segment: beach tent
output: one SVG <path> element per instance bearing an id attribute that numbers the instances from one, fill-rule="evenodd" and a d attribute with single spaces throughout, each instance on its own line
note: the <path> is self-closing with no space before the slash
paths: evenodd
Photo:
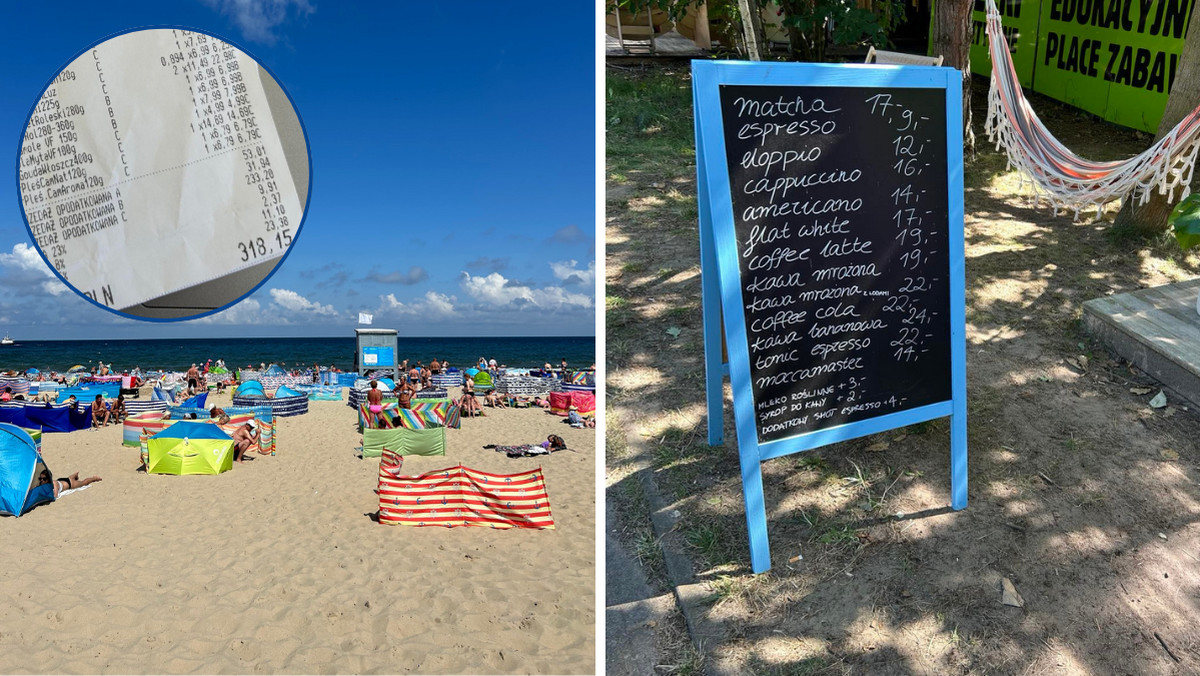
<path id="1" fill-rule="evenodd" d="M 25 431 L 11 424 L 0 424 L 0 516 L 20 516 L 36 506 L 54 499 L 52 484 L 36 485 L 37 478 L 46 467 L 38 451 L 36 441 Z"/>
<path id="2" fill-rule="evenodd" d="M 485 371 L 478 371 L 472 378 L 477 391 L 484 391 L 492 389 L 494 386 L 493 380 L 491 374 Z"/>
<path id="3" fill-rule="evenodd" d="M 286 386 L 281 386 L 276 389 L 273 396 L 276 398 L 285 397 L 307 396 L 305 394 Z"/>
<path id="4" fill-rule="evenodd" d="M 234 443 L 232 437 L 214 424 L 204 421 L 179 421 L 147 439 L 148 473 L 179 475 L 204 474 L 218 474 L 232 469 Z"/>
<path id="5" fill-rule="evenodd" d="M 400 455 L 444 456 L 446 444 L 446 427 L 434 427 L 423 429 L 398 428 L 394 429 L 368 429 L 363 431 L 363 458 L 380 457 L 384 448 Z"/>
<path id="6" fill-rule="evenodd" d="M 261 375 L 265 377 L 284 377 L 289 375 L 287 371 L 278 365 L 272 363 Z"/>
<path id="7" fill-rule="evenodd" d="M 36 368 L 30 367 L 32 368 L 27 369 L 26 374 L 35 374 L 35 375 L 40 373 L 40 371 Z"/>
<path id="8" fill-rule="evenodd" d="M 235 396 L 244 396 L 248 397 L 253 396 L 260 396 L 265 397 L 265 393 L 260 382 L 251 380 L 253 381 L 247 381 L 238 386 L 234 393 Z"/>

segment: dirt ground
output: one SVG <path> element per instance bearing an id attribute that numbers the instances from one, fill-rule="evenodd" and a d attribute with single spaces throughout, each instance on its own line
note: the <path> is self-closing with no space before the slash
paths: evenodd
<path id="1" fill-rule="evenodd" d="M 607 74 L 607 345 L 609 406 L 608 497 L 622 516 L 612 525 L 660 590 L 670 587 L 658 547 L 668 539 L 689 553 L 693 577 L 711 592 L 703 614 L 724 629 L 724 639 L 698 647 L 680 640 L 681 619 L 656 628 L 668 664 L 657 673 L 876 674 L 1200 674 L 1200 414 L 1169 389 L 1166 409 L 1147 405 L 1161 387 L 1094 341 L 1081 326 L 1081 304 L 1090 298 L 1197 277 L 1200 259 L 1182 253 L 1168 235 L 1149 241 L 1112 233 L 1113 207 L 1100 222 L 1075 222 L 1031 205 L 1018 188 L 1019 179 L 982 136 L 986 82 L 976 81 L 974 118 L 980 153 L 966 170 L 966 256 L 970 505 L 962 512 L 949 511 L 949 429 L 944 419 L 770 461 L 763 465 L 773 570 L 757 576 L 750 571 L 729 389 L 723 447 L 707 447 L 690 81 L 685 65 L 609 67 Z M 1125 158 L 1147 147 L 1151 139 L 1038 97 L 1032 104 L 1060 140 L 1085 158 Z M 648 472 L 679 518 L 667 539 L 653 533 L 639 494 L 639 472 Z M 1024 608 L 1001 603 L 1004 579 L 1023 597 Z"/>

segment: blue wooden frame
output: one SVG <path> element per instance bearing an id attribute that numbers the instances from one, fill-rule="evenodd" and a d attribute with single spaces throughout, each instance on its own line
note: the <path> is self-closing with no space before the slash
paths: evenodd
<path id="1" fill-rule="evenodd" d="M 723 378 L 728 373 L 731 383 L 752 568 L 756 574 L 771 568 L 762 480 L 762 461 L 941 417 L 950 416 L 952 509 L 961 510 L 967 506 L 967 460 L 963 203 L 962 121 L 961 72 L 955 69 L 939 67 L 715 61 L 693 61 L 693 97 L 696 137 L 704 335 L 709 445 L 723 444 Z M 951 389 L 950 400 L 883 415 L 760 444 L 757 433 L 748 354 L 748 340 L 743 312 L 735 310 L 722 314 L 721 308 L 744 308 L 719 94 L 719 84 L 851 87 L 932 88 L 945 90 L 948 209 Z M 722 362 L 722 334 L 728 343 L 729 364 Z"/>

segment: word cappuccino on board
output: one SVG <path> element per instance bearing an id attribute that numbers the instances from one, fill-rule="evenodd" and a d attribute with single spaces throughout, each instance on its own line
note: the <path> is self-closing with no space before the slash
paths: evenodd
<path id="1" fill-rule="evenodd" d="M 919 288 L 911 279 L 927 265 L 946 261 L 946 217 L 935 208 L 946 188 L 930 189 L 924 185 L 938 180 L 936 173 L 924 174 L 944 154 L 926 106 L 916 107 L 891 92 L 879 94 L 819 88 L 726 86 L 722 90 L 726 147 L 751 378 L 760 443 L 802 431 L 837 424 L 903 406 L 912 394 L 904 389 L 921 380 L 922 363 L 946 319 L 936 300 L 946 294 L 945 275 L 926 275 Z M 824 396 L 792 398 L 806 392 L 825 392 Z M 918 400 L 940 398 L 920 392 Z"/>

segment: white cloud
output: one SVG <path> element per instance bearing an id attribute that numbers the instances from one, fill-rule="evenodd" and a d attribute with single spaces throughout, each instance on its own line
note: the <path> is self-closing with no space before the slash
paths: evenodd
<path id="1" fill-rule="evenodd" d="M 255 325 L 262 324 L 266 318 L 263 313 L 261 303 L 253 298 L 247 298 L 220 312 L 193 320 L 197 323 L 212 324 L 248 325 Z M 276 323 L 287 323 L 286 318 Z"/>
<path id="2" fill-rule="evenodd" d="M 429 291 L 422 297 L 407 303 L 398 300 L 394 294 L 388 294 L 381 298 L 383 302 L 378 312 L 385 315 L 389 313 L 408 315 L 415 315 L 432 318 L 441 317 L 451 317 L 455 315 L 455 307 L 456 297 L 438 293 L 434 291 Z"/>
<path id="3" fill-rule="evenodd" d="M 576 269 L 578 262 L 574 259 L 567 261 L 553 262 L 549 263 L 555 278 L 570 284 L 578 284 L 589 288 L 594 286 L 595 274 L 595 261 L 591 261 L 585 269 Z"/>
<path id="4" fill-rule="evenodd" d="M 560 287 L 546 287 L 538 289 L 527 285 L 510 283 L 503 275 L 494 272 L 486 276 L 475 277 L 464 271 L 460 280 L 460 285 L 468 295 L 474 299 L 494 308 L 505 307 L 512 309 L 519 309 L 528 306 L 546 310 L 588 308 L 594 304 L 591 295 L 571 293 Z"/>
<path id="5" fill-rule="evenodd" d="M 9 275 L 6 285 L 8 291 L 13 292 L 18 288 L 32 286 L 51 296 L 59 296 L 69 291 L 68 287 L 59 280 L 42 259 L 35 247 L 24 243 L 18 243 L 13 248 L 11 253 L 0 253 L 0 265 L 8 271 Z"/>
<path id="6" fill-rule="evenodd" d="M 307 0 L 204 0 L 205 4 L 232 19 L 247 39 L 271 45 L 277 40 L 275 29 L 286 21 L 292 9 L 296 15 L 307 16 L 316 10 Z"/>
<path id="7" fill-rule="evenodd" d="M 272 288 L 269 292 L 272 301 L 277 305 L 289 311 L 300 313 L 309 313 L 317 315 L 338 315 L 337 311 L 330 305 L 322 305 L 317 302 L 311 301 L 293 290 Z"/>

